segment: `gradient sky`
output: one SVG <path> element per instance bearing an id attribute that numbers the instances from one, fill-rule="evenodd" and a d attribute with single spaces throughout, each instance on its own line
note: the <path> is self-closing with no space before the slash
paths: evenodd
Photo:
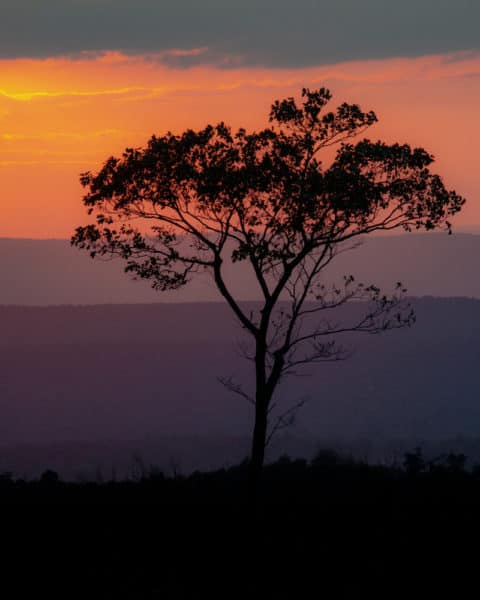
<path id="1" fill-rule="evenodd" d="M 298 0 L 294 3 L 284 0 L 179 0 L 175 2 L 146 0 L 9 0 L 2 2 L 0 28 L 0 237 L 70 237 L 74 228 L 85 220 L 78 175 L 83 171 L 98 168 L 109 155 L 120 153 L 125 146 L 141 146 L 152 133 L 196 127 L 220 120 L 249 128 L 263 127 L 272 100 L 299 93 L 300 87 L 327 85 L 334 94 L 334 102 L 351 101 L 376 111 L 380 121 L 369 133 L 369 137 L 422 145 L 437 157 L 436 169 L 443 175 L 448 185 L 467 197 L 469 203 L 455 221 L 459 225 L 480 225 L 480 188 L 478 166 L 480 131 L 480 38 L 478 31 L 480 4 L 477 0 L 405 0 L 401 3 L 384 0 Z"/>

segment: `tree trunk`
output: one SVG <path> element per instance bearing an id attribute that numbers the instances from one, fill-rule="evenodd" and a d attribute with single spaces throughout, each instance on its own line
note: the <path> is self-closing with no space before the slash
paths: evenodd
<path id="1" fill-rule="evenodd" d="M 255 420 L 252 444 L 249 472 L 249 492 L 251 500 L 255 502 L 257 500 L 264 462 L 267 431 L 267 415 L 268 405 L 265 397 L 257 393 L 255 412 Z"/>
<path id="2" fill-rule="evenodd" d="M 260 481 L 264 462 L 267 431 L 269 398 L 267 392 L 266 361 L 266 353 L 267 349 L 266 334 L 267 329 L 264 325 L 262 329 L 262 334 L 257 337 L 256 342 L 255 365 L 255 418 L 249 472 L 249 480 L 248 484 L 250 500 L 255 504 L 258 496 Z"/>

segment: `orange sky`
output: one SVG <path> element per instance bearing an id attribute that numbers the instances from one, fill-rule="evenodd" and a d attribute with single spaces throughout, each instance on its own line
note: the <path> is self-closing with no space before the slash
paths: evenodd
<path id="1" fill-rule="evenodd" d="M 275 99 L 298 93 L 301 87 L 328 86 L 334 94 L 334 102 L 359 102 L 364 109 L 375 110 L 381 122 L 369 131 L 369 137 L 421 145 L 437 156 L 436 170 L 443 174 L 448 185 L 467 197 L 468 204 L 454 222 L 460 225 L 480 225 L 480 190 L 478 141 L 480 137 L 480 57 L 468 53 L 417 58 L 353 62 L 305 69 L 225 69 L 202 67 L 187 69 L 169 69 L 153 56 L 127 57 L 117 53 L 108 53 L 96 58 L 86 55 L 78 59 L 0 60 L 0 201 L 2 209 L 0 236 L 17 237 L 70 237 L 75 227 L 85 220 L 78 177 L 80 172 L 98 168 L 109 155 L 120 153 L 125 146 L 140 146 L 153 133 L 161 134 L 167 129 L 179 131 L 186 127 L 199 127 L 222 119 L 234 126 L 263 127 L 270 104 Z"/>

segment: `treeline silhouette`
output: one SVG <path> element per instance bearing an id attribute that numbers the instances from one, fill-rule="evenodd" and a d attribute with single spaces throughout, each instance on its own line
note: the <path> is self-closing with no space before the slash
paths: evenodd
<path id="1" fill-rule="evenodd" d="M 404 453 L 403 460 L 376 464 L 327 448 L 321 448 L 311 460 L 300 458 L 292 459 L 285 454 L 276 461 L 266 465 L 262 485 L 262 499 L 269 502 L 278 500 L 280 490 L 282 501 L 319 500 L 318 493 L 324 498 L 326 489 L 340 497 L 346 484 L 350 485 L 362 481 L 371 485 L 371 492 L 378 486 L 397 487 L 401 489 L 413 487 L 418 493 L 418 484 L 427 485 L 437 481 L 446 484 L 462 481 L 471 485 L 480 484 L 480 464 L 468 465 L 468 457 L 462 453 L 448 452 L 432 458 L 425 458 L 421 447 L 417 447 L 413 451 Z M 115 501 L 179 502 L 203 500 L 207 502 L 248 501 L 245 486 L 248 460 L 234 466 L 206 472 L 196 471 L 188 475 L 177 472 L 174 463 L 172 467 L 173 473 L 167 474 L 155 465 L 146 466 L 141 457 L 136 457 L 129 476 L 117 480 L 114 472 L 110 478 L 105 478 L 99 471 L 96 480 L 74 481 L 64 481 L 56 471 L 47 468 L 38 478 L 25 479 L 7 471 L 0 472 L 0 503 L 34 499 L 54 503 L 84 500 L 101 500 L 106 497 Z"/>
<path id="2" fill-rule="evenodd" d="M 139 467 L 130 479 L 76 483 L 62 481 L 54 471 L 46 470 L 38 480 L 25 481 L 5 472 L 0 479 L 1 523 L 4 549 L 9 549 L 2 565 L 8 576 L 3 583 L 15 582 L 17 593 L 23 593 L 23 582 L 34 583 L 37 590 L 49 590 L 50 596 L 121 598 L 253 598 L 260 594 L 265 598 L 351 598 L 363 595 L 387 598 L 433 597 L 439 592 L 459 598 L 474 580 L 478 560 L 476 546 L 480 530 L 480 465 L 469 466 L 466 455 L 449 453 L 427 461 L 419 448 L 407 453 L 399 464 L 372 465 L 324 448 L 310 461 L 290 459 L 286 456 L 266 466 L 258 505 L 253 510 L 246 496 L 247 463 L 212 472 L 196 472 L 188 476 L 175 473 L 169 476 L 152 467 Z"/>

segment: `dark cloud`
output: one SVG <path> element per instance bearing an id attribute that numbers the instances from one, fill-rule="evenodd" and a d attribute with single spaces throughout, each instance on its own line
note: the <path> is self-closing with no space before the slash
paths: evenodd
<path id="1" fill-rule="evenodd" d="M 480 45 L 478 26 L 480 22 L 480 0 L 163 0 L 3 0 L 0 15 L 0 57 L 41 57 L 119 49 L 129 54 L 161 52 L 166 64 L 183 67 L 204 62 L 214 62 L 226 67 L 240 64 L 277 67 L 297 67 L 346 60 L 406 56 L 479 49 Z M 170 54 L 169 49 L 209 48 L 198 54 Z"/>

